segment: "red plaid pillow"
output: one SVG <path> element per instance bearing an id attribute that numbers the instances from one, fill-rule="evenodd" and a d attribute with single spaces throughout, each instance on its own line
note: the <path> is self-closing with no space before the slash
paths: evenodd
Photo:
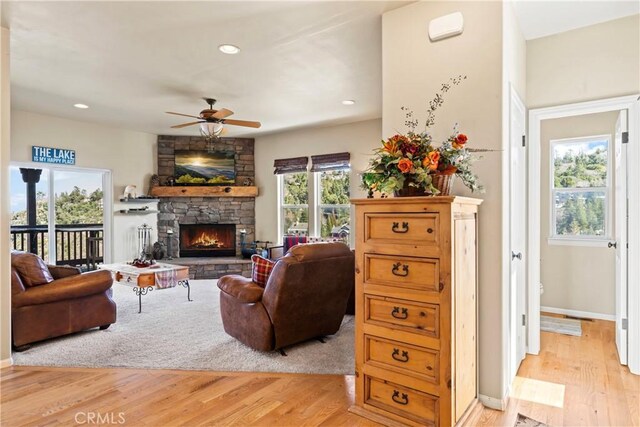
<path id="1" fill-rule="evenodd" d="M 262 257 L 256 254 L 251 256 L 252 264 L 252 281 L 260 286 L 265 287 L 272 270 L 275 264 L 275 262 L 268 259 Z"/>

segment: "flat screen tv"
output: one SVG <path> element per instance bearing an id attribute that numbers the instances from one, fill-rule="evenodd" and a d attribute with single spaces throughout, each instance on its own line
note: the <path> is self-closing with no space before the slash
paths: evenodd
<path id="1" fill-rule="evenodd" d="M 205 151 L 181 150 L 175 150 L 175 181 L 177 185 L 233 185 L 235 182 L 235 152 L 231 151 L 217 151 L 213 152 Z"/>

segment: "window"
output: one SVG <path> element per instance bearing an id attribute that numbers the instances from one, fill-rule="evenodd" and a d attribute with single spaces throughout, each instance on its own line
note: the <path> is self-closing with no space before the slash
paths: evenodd
<path id="1" fill-rule="evenodd" d="M 287 173 L 278 175 L 280 186 L 280 199 L 282 235 L 297 235 L 306 236 L 309 232 L 309 208 L 308 185 L 308 173 L 306 172 Z"/>
<path id="2" fill-rule="evenodd" d="M 316 218 L 318 234 L 321 238 L 333 237 L 348 238 L 350 231 L 350 206 L 349 183 L 349 169 L 315 172 L 317 210 L 316 211 Z"/>
<path id="3" fill-rule="evenodd" d="M 596 136 L 590 137 L 551 141 L 551 234 L 551 239 L 562 240 L 605 240 L 611 235 L 610 218 L 610 136 Z"/>

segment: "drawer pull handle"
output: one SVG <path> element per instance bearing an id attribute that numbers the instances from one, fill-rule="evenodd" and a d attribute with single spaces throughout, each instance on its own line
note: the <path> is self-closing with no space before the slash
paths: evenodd
<path id="1" fill-rule="evenodd" d="M 403 307 L 404 308 L 402 308 L 395 306 L 392 311 L 391 314 L 394 318 L 401 319 L 407 319 L 408 317 L 408 309 Z"/>
<path id="2" fill-rule="evenodd" d="M 434 230 L 431 228 L 427 228 L 427 233 L 432 234 Z"/>
<path id="3" fill-rule="evenodd" d="M 392 358 L 397 361 L 405 363 L 409 361 L 409 358 L 408 351 L 403 350 L 401 355 L 400 356 L 400 351 L 398 348 L 394 348 L 392 354 Z"/>
<path id="4" fill-rule="evenodd" d="M 393 391 L 392 400 L 395 402 L 402 405 L 406 405 L 409 403 L 409 399 L 407 394 L 403 392 L 401 396 L 400 397 L 400 393 L 397 389 Z"/>
<path id="5" fill-rule="evenodd" d="M 408 276 L 409 272 L 409 265 L 398 262 L 394 264 L 392 270 L 392 274 L 397 276 L 404 277 Z M 402 265 L 402 272 L 400 272 L 400 268 Z"/>
<path id="6" fill-rule="evenodd" d="M 392 228 L 392 232 L 401 234 L 406 233 L 409 231 L 409 223 L 407 222 L 403 222 L 402 224 L 402 228 L 400 228 L 400 224 L 397 222 L 393 222 Z"/>

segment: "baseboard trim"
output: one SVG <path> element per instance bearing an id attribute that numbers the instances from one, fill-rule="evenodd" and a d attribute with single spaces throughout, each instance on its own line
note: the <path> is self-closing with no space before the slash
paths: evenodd
<path id="1" fill-rule="evenodd" d="M 2 368 L 9 367 L 13 365 L 13 360 L 10 356 L 8 359 L 0 360 L 0 369 Z"/>
<path id="2" fill-rule="evenodd" d="M 502 411 L 506 410 L 508 403 L 509 398 L 508 395 L 502 399 L 500 399 L 480 394 L 479 393 L 478 399 L 484 406 L 489 408 Z"/>
<path id="3" fill-rule="evenodd" d="M 575 310 L 566 309 L 544 306 L 540 307 L 541 312 L 546 312 L 555 314 L 559 314 L 583 318 L 594 319 L 599 320 L 614 321 L 616 320 L 615 315 L 606 314 Z"/>

